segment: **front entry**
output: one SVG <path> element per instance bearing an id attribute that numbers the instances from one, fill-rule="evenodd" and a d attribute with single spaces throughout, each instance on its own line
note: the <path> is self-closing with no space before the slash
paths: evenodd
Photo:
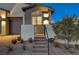
<path id="1" fill-rule="evenodd" d="M 44 29 L 43 25 L 35 25 L 35 36 L 44 36 Z"/>
<path id="2" fill-rule="evenodd" d="M 32 23 L 34 26 L 34 32 L 35 36 L 44 36 L 44 30 L 43 21 L 41 16 L 36 16 L 38 17 L 32 17 Z"/>

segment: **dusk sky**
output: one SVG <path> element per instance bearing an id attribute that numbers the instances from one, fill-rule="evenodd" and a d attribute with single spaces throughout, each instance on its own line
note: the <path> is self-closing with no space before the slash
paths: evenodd
<path id="1" fill-rule="evenodd" d="M 76 14 L 79 15 L 79 3 L 43 3 L 43 5 L 50 7 L 55 9 L 54 13 L 51 17 L 51 21 L 61 20 L 62 16 L 68 15 L 72 15 Z"/>

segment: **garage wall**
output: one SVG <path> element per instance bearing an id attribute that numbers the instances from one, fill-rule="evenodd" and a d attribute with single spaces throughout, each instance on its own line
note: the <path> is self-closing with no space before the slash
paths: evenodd
<path id="1" fill-rule="evenodd" d="M 22 21 L 22 17 L 13 17 L 11 18 L 10 16 L 9 21 L 9 34 L 20 34 L 21 32 L 21 27 Z"/>

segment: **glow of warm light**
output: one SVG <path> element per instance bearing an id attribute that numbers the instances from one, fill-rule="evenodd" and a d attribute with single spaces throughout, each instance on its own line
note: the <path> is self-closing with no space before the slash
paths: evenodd
<path id="1" fill-rule="evenodd" d="M 2 10 L 0 10 L 0 17 L 3 18 L 1 19 L 6 18 L 6 11 Z"/>
<path id="2" fill-rule="evenodd" d="M 5 14 L 1 14 L 1 18 L 6 18 L 6 15 Z"/>
<path id="3" fill-rule="evenodd" d="M 45 17 L 49 17 L 49 13 L 44 13 L 43 16 Z"/>
<path id="4" fill-rule="evenodd" d="M 48 20 L 44 20 L 43 24 L 45 25 L 49 24 L 49 21 Z"/>
<path id="5" fill-rule="evenodd" d="M 2 21 L 1 23 L 3 27 L 4 26 L 6 25 L 6 21 Z"/>
<path id="6" fill-rule="evenodd" d="M 1 21 L 1 31 L 2 35 L 6 34 L 6 21 Z"/>

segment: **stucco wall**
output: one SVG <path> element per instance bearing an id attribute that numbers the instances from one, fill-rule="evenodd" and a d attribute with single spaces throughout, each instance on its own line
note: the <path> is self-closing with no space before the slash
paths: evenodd
<path id="1" fill-rule="evenodd" d="M 33 38 L 34 40 L 34 26 L 32 25 L 21 25 L 21 38 L 24 40 L 28 40 L 29 38 Z"/>
<path id="2" fill-rule="evenodd" d="M 9 20 L 9 34 L 20 34 L 21 32 L 21 27 L 22 21 L 22 17 L 10 17 Z"/>

